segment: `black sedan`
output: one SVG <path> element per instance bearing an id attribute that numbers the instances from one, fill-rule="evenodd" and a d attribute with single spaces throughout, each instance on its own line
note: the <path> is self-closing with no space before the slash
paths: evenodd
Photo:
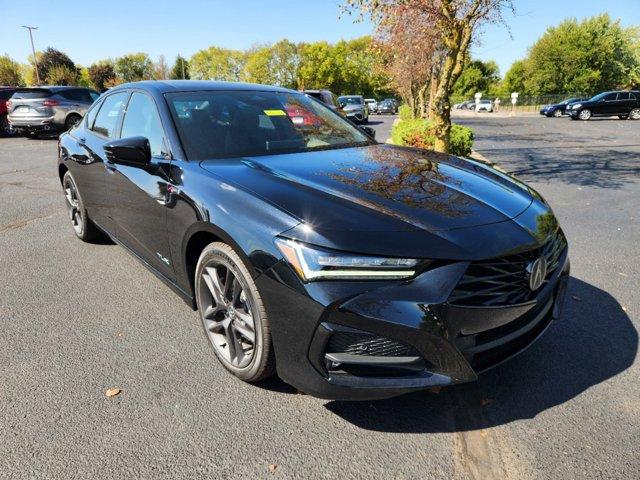
<path id="1" fill-rule="evenodd" d="M 241 379 L 253 383 L 275 373 L 302 391 L 325 398 L 367 399 L 388 397 L 417 389 L 476 380 L 478 374 L 528 347 L 559 316 L 569 268 L 567 242 L 550 208 L 534 190 L 504 173 L 473 161 L 427 151 L 380 144 L 331 109 L 301 93 L 274 87 L 210 82 L 156 81 L 121 85 L 102 95 L 79 125 L 60 137 L 58 171 L 73 231 L 83 241 L 95 241 L 105 234 L 128 250 L 200 314 L 205 337 L 222 366 Z M 293 122 L 287 111 L 304 109 L 307 122 Z"/>
<path id="2" fill-rule="evenodd" d="M 549 117 L 560 117 L 565 114 L 569 104 L 575 103 L 586 100 L 586 98 L 573 97 L 563 100 L 562 102 L 555 104 L 551 104 L 543 106 L 540 110 L 540 114 Z"/>

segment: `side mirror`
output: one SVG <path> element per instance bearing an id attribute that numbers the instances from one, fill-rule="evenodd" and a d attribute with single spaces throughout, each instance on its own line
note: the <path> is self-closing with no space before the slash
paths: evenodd
<path id="1" fill-rule="evenodd" d="M 367 126 L 359 126 L 359 129 L 372 138 L 374 138 L 375 140 L 376 134 L 376 130 L 371 127 Z"/>
<path id="2" fill-rule="evenodd" d="M 104 149 L 107 159 L 113 163 L 135 166 L 144 166 L 149 164 L 151 159 L 151 153 L 149 141 L 144 137 L 139 136 L 135 137 L 130 137 L 112 141 L 104 145 Z"/>

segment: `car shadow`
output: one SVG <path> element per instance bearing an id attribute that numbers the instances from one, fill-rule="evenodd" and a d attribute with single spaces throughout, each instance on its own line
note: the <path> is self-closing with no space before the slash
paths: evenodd
<path id="1" fill-rule="evenodd" d="M 347 421 L 361 428 L 376 431 L 417 433 L 462 432 L 498 426 L 522 419 L 532 418 L 544 411 L 569 401 L 588 389 L 608 380 L 624 371 L 633 364 L 638 348 L 638 334 L 626 313 L 615 299 L 605 291 L 575 278 L 571 278 L 563 314 L 532 347 L 508 362 L 480 376 L 478 382 L 441 389 L 438 393 L 429 390 L 378 402 L 354 402 L 332 401 L 324 405 L 327 409 Z"/>

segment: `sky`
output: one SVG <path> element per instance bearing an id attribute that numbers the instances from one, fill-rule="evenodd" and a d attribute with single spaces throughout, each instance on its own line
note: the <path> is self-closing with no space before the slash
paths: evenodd
<path id="1" fill-rule="evenodd" d="M 88 0 L 0 0 L 0 54 L 7 54 L 21 62 L 26 62 L 31 50 L 27 31 L 21 25 L 32 25 L 40 27 L 34 34 L 35 47 L 40 50 L 52 46 L 67 53 L 75 62 L 87 66 L 98 60 L 141 51 L 148 53 L 154 60 L 163 53 L 170 63 L 178 53 L 188 57 L 197 51 L 212 45 L 237 49 L 245 49 L 258 44 L 272 43 L 284 38 L 297 42 L 325 40 L 332 42 L 353 38 L 372 33 L 373 27 L 368 22 L 354 23 L 354 17 L 340 16 L 339 0 L 163 0 L 147 1 L 137 0 L 100 2 Z M 473 57 L 485 60 L 496 60 L 503 75 L 512 62 L 526 55 L 527 50 L 546 29 L 568 17 L 582 18 L 605 12 L 625 25 L 640 24 L 640 0 L 514 0 L 517 15 L 505 14 L 508 29 L 500 24 L 485 27 L 479 43 L 473 47 Z"/>

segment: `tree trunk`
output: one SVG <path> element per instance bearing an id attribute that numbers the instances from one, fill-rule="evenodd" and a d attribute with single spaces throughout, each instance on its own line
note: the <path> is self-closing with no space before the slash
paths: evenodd
<path id="1" fill-rule="evenodd" d="M 435 116 L 435 98 L 437 93 L 438 87 L 438 78 L 435 67 L 432 67 L 432 72 L 430 82 L 430 88 L 428 110 L 428 119 L 433 120 Z"/>
<path id="2" fill-rule="evenodd" d="M 473 31 L 473 24 L 462 24 L 456 23 L 449 33 L 446 43 L 447 50 L 439 76 L 437 89 L 434 99 L 433 122 L 435 139 L 434 150 L 439 152 L 448 153 L 450 146 L 450 139 L 451 123 L 450 114 L 451 110 L 450 97 L 453 86 L 461 74 L 464 64 L 465 56 L 471 40 Z"/>

